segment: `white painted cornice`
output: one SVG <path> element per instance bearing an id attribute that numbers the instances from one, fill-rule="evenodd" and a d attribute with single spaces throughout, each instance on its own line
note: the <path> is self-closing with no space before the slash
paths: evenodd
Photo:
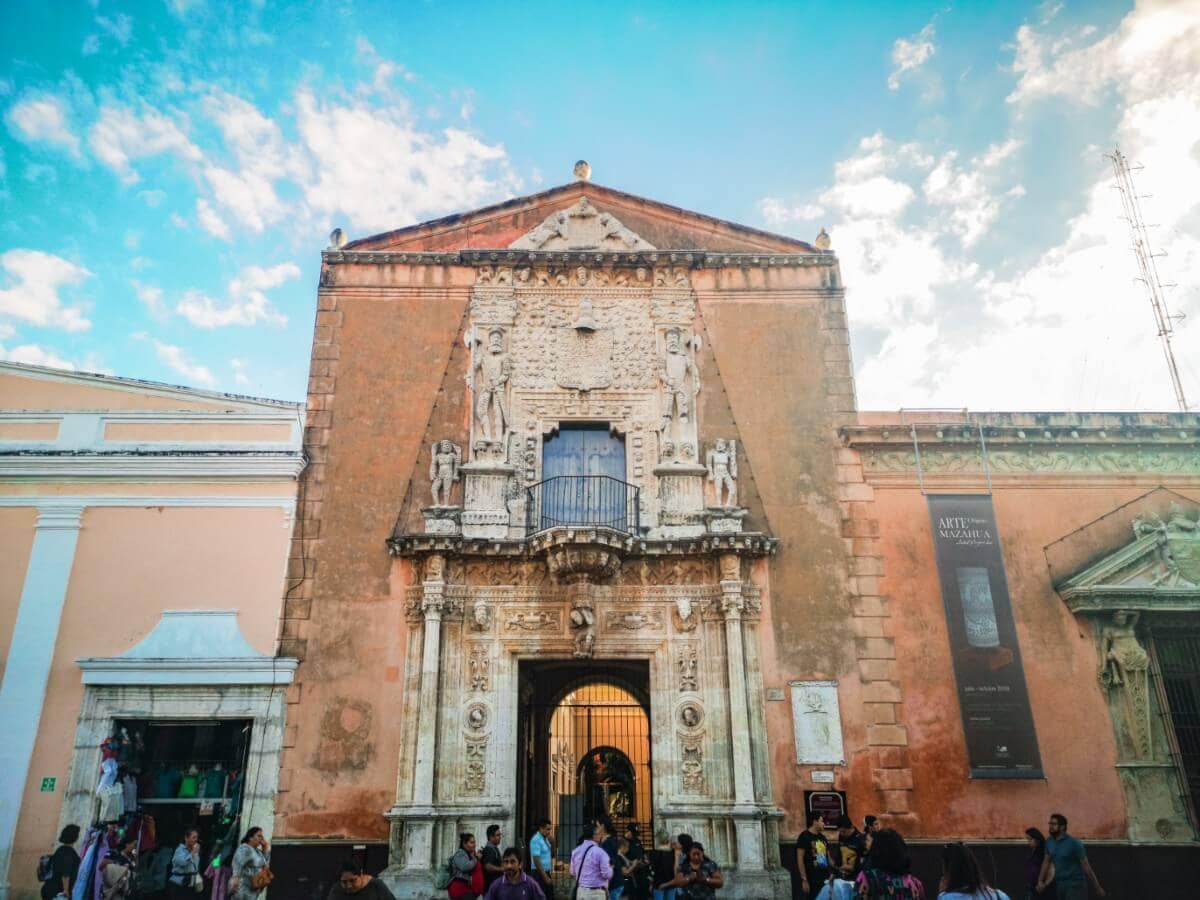
<path id="1" fill-rule="evenodd" d="M 294 495 L 282 496 L 228 495 L 140 495 L 124 494 L 102 495 L 23 495 L 0 495 L 0 508 L 33 507 L 43 512 L 59 512 L 63 515 L 70 515 L 73 509 L 81 510 L 90 507 L 112 508 L 117 507 L 147 508 L 168 507 L 209 508 L 277 508 L 292 511 L 296 503 Z"/>
<path id="2" fill-rule="evenodd" d="M 184 454 L 166 453 L 66 454 L 40 453 L 0 454 L 0 479 L 27 481 L 68 481 L 118 479 L 145 481 L 238 481 L 295 480 L 305 467 L 304 456 L 300 452 L 264 453 L 231 453 Z"/>

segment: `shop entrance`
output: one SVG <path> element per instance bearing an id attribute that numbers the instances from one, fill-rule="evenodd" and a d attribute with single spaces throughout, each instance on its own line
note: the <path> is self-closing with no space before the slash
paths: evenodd
<path id="1" fill-rule="evenodd" d="M 519 839 L 526 844 L 542 818 L 548 818 L 554 823 L 556 860 L 564 864 L 582 833 L 585 822 L 606 814 L 620 831 L 635 825 L 644 844 L 650 841 L 653 821 L 649 705 L 649 669 L 647 661 L 524 661 L 520 663 L 519 747 L 525 751 L 518 754 Z"/>

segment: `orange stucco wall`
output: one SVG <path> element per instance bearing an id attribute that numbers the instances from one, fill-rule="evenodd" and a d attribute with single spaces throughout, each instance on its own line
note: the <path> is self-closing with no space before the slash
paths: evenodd
<path id="1" fill-rule="evenodd" d="M 115 442 L 133 442 L 138 441 L 159 442 L 218 441 L 245 442 L 287 442 L 291 436 L 291 426 L 283 423 L 220 423 L 204 422 L 198 423 L 110 422 L 105 425 L 104 440 Z"/>
<path id="2" fill-rule="evenodd" d="M 928 510 L 917 486 L 876 488 L 874 507 L 879 520 L 885 572 L 882 584 L 891 604 L 899 675 L 903 690 L 902 719 L 908 728 L 916 810 L 929 836 L 1019 838 L 1029 825 L 1040 827 L 1051 810 L 1068 814 L 1073 834 L 1103 838 L 1125 838 L 1125 803 L 1115 766 L 1117 756 L 1108 707 L 1096 674 L 1096 647 L 1086 624 L 1072 615 L 1054 589 L 1043 548 L 1146 492 L 1145 484 L 1114 485 L 1079 477 L 1072 483 L 1059 479 L 1008 485 L 1000 478 L 994 486 L 994 504 L 1028 690 L 1046 780 L 1023 781 L 970 780 Z"/>
<path id="3" fill-rule="evenodd" d="M 36 421 L 10 421 L 0 423 L 0 441 L 52 441 L 56 439 L 59 429 L 59 423 L 55 421 L 40 422 Z"/>
<path id="4" fill-rule="evenodd" d="M 118 655 L 140 641 L 157 624 L 163 610 L 197 608 L 238 609 L 238 624 L 249 642 L 262 653 L 274 653 L 279 601 L 279 590 L 290 532 L 282 509 L 128 508 L 88 508 L 84 513 L 37 739 L 26 786 L 10 872 L 14 884 L 28 887 L 38 858 L 54 840 L 83 691 L 78 657 Z M 53 794 L 38 791 L 42 776 L 57 776 L 60 789 Z M 6 590 L 8 576 L 0 572 L 0 591 Z M 0 524 L 6 521 L 4 514 L 15 511 L 0 510 Z"/>
<path id="5" fill-rule="evenodd" d="M 34 527 L 38 513 L 33 507 L 0 508 L 0 587 L 0 652 L 3 656 L 0 660 L 0 683 L 6 666 L 12 634 L 19 608 L 19 604 L 34 538 Z"/>

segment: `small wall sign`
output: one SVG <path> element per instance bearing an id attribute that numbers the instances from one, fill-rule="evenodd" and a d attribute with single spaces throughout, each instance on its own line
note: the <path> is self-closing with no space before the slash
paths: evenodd
<path id="1" fill-rule="evenodd" d="M 815 770 L 811 772 L 811 780 L 815 783 L 824 783 L 833 784 L 835 781 L 835 772 L 826 770 Z"/>
<path id="2" fill-rule="evenodd" d="M 56 777 L 42 777 L 40 785 L 40 792 L 55 792 L 56 788 Z"/>
<path id="3" fill-rule="evenodd" d="M 769 701 L 781 701 L 785 699 L 785 692 L 783 688 L 777 687 L 768 687 L 766 690 L 766 699 Z"/>

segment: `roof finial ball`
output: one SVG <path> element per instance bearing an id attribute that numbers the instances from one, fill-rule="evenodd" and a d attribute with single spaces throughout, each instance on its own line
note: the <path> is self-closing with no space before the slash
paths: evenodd
<path id="1" fill-rule="evenodd" d="M 831 246 L 831 239 L 829 234 L 823 226 L 814 241 L 814 246 L 818 249 L 824 251 L 829 250 Z"/>
<path id="2" fill-rule="evenodd" d="M 329 240 L 329 249 L 341 249 L 347 242 L 347 238 L 343 229 L 339 227 L 332 230 Z"/>
<path id="3" fill-rule="evenodd" d="M 585 182 L 590 181 L 591 173 L 591 165 L 585 160 L 579 160 L 574 164 L 573 173 L 576 180 Z"/>

